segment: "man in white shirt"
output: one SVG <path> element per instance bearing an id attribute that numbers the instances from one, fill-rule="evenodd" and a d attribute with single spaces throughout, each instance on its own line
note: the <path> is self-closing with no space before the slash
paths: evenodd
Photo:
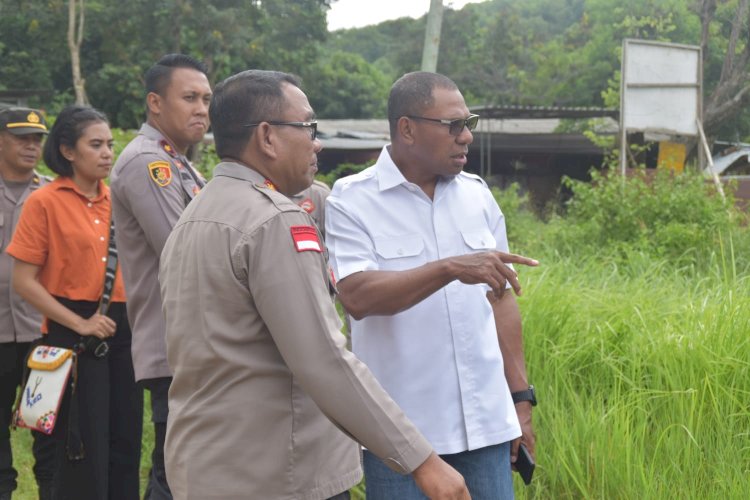
<path id="1" fill-rule="evenodd" d="M 368 365 L 379 381 L 428 439 L 436 451 L 463 475 L 473 499 L 513 498 L 511 468 L 522 440 L 533 454 L 534 436 L 531 421 L 531 407 L 535 402 L 533 388 L 528 384 L 523 354 L 520 312 L 513 294 L 504 292 L 511 287 L 520 294 L 518 278 L 510 263 L 537 265 L 532 259 L 509 254 L 504 217 L 482 178 L 463 172 L 478 117 L 470 113 L 457 86 L 444 75 L 418 72 L 405 75 L 392 86 L 388 107 L 392 144 L 384 148 L 376 164 L 360 173 L 337 181 L 326 204 L 326 238 L 342 304 L 352 317 L 353 351 Z M 412 479 L 393 474 L 366 450 L 364 460 L 368 499 L 421 498 Z"/>

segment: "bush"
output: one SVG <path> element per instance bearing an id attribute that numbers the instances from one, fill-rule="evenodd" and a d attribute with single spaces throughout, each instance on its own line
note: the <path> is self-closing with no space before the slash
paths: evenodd
<path id="1" fill-rule="evenodd" d="M 634 251 L 665 258 L 677 266 L 697 265 L 706 257 L 726 247 L 731 242 L 737 243 L 747 238 L 747 232 L 742 226 L 743 215 L 736 210 L 730 194 L 726 201 L 717 195 L 713 187 L 699 173 L 687 173 L 676 175 L 662 169 L 649 176 L 643 169 L 624 179 L 611 172 L 592 172 L 592 183 L 565 179 L 565 183 L 574 193 L 567 205 L 567 213 L 553 220 L 550 234 L 551 242 L 559 252 L 571 255 L 595 255 L 604 253 L 625 258 Z"/>

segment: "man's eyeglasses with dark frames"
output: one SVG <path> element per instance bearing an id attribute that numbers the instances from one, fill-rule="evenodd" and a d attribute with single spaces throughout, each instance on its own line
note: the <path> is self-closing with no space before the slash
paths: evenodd
<path id="1" fill-rule="evenodd" d="M 271 121 L 266 121 L 248 124 L 244 124 L 245 127 L 255 127 L 263 123 L 267 123 L 274 126 L 290 126 L 302 128 L 310 128 L 310 136 L 311 140 L 315 140 L 317 137 L 317 126 L 318 122 L 314 120 L 313 121 L 293 122 Z"/>
<path id="2" fill-rule="evenodd" d="M 434 122 L 449 126 L 449 133 L 454 136 L 461 135 L 465 126 L 470 131 L 474 130 L 478 123 L 479 115 L 471 114 L 468 118 L 463 119 L 463 118 L 451 120 L 422 117 L 423 116 L 406 115 L 409 119 L 428 121 Z"/>

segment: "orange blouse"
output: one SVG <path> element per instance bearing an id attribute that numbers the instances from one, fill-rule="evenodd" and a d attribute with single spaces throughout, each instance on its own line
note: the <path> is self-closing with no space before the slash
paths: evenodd
<path id="1" fill-rule="evenodd" d="M 102 180 L 99 184 L 99 196 L 89 200 L 70 177 L 59 177 L 51 183 L 33 192 L 26 201 L 7 253 L 19 260 L 42 267 L 37 278 L 50 294 L 72 300 L 99 301 L 102 295 L 108 248 L 111 210 L 110 189 Z M 112 296 L 112 302 L 125 302 L 126 298 L 119 264 Z"/>

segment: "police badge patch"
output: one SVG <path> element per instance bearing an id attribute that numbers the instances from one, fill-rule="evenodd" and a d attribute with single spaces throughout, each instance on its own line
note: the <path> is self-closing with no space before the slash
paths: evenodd
<path id="1" fill-rule="evenodd" d="M 156 161 L 148 164 L 148 168 L 151 179 L 158 185 L 161 187 L 165 187 L 170 184 L 172 177 L 170 163 L 166 161 Z"/>
<path id="2" fill-rule="evenodd" d="M 299 206 L 309 214 L 311 214 L 315 209 L 316 208 L 314 203 L 311 198 L 306 198 L 298 203 L 298 207 Z"/>

